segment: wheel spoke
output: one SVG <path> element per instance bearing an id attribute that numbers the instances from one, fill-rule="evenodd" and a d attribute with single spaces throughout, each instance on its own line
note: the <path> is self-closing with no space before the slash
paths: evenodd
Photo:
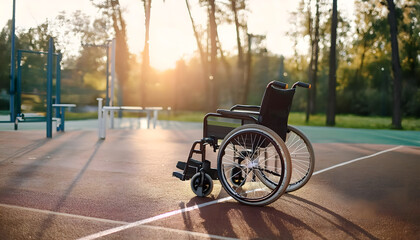
<path id="1" fill-rule="evenodd" d="M 289 126 L 289 130 L 288 137 L 286 143 L 290 153 L 292 162 L 292 173 L 291 180 L 287 189 L 288 192 L 296 190 L 305 185 L 311 176 L 314 166 L 314 155 L 312 147 L 309 141 L 301 132 L 293 127 Z"/>
<path id="2" fill-rule="evenodd" d="M 285 158 L 284 152 L 288 152 L 286 146 L 280 137 L 276 133 L 264 126 L 253 124 L 248 124 L 234 129 L 225 139 L 220 146 L 218 158 L 218 167 L 219 179 L 224 189 L 235 199 L 243 203 L 253 205 L 265 205 L 274 201 L 284 193 L 288 183 L 282 184 L 285 180 L 289 181 L 291 172 L 290 170 L 284 172 L 284 167 L 287 166 L 289 170 L 291 165 L 289 153 Z M 303 155 L 299 155 L 299 159 L 304 159 Z M 287 165 L 284 164 L 287 159 Z"/>

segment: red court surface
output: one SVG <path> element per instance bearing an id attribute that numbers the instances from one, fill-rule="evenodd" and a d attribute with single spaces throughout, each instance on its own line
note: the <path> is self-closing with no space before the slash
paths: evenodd
<path id="1" fill-rule="evenodd" d="M 70 131 L 63 134 L 55 134 L 52 139 L 45 139 L 45 131 L 0 132 L 0 239 L 214 239 L 420 239 L 420 147 L 406 146 L 348 143 L 313 143 L 316 157 L 316 165 L 313 178 L 301 189 L 285 195 L 271 205 L 264 207 L 251 207 L 240 204 L 230 198 L 217 181 L 211 195 L 206 198 L 197 198 L 191 190 L 189 181 L 183 182 L 172 176 L 177 161 L 185 161 L 193 141 L 201 138 L 201 130 L 113 130 L 107 131 L 107 140 L 98 140 L 97 131 Z M 215 163 L 214 153 L 208 157 Z"/>

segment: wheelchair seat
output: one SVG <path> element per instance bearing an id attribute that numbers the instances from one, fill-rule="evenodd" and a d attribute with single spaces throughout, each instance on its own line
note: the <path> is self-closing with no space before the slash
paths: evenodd
<path id="1" fill-rule="evenodd" d="M 285 142 L 287 131 L 288 119 L 294 94 L 295 94 L 295 88 L 288 89 L 284 89 L 284 87 L 273 81 L 267 85 L 262 99 L 261 106 L 236 105 L 229 110 L 219 109 L 218 108 L 217 113 L 222 115 L 222 117 L 247 119 L 245 118 L 255 119 L 256 123 L 267 127 L 275 131 Z"/>

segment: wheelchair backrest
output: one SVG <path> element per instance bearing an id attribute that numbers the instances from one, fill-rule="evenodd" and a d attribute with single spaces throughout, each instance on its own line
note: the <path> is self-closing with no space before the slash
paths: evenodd
<path id="1" fill-rule="evenodd" d="M 260 110 L 259 123 L 273 130 L 285 141 L 286 139 L 288 119 L 289 114 L 295 90 L 294 88 L 290 89 L 282 89 L 277 87 L 272 83 L 268 84 L 263 97 Z"/>

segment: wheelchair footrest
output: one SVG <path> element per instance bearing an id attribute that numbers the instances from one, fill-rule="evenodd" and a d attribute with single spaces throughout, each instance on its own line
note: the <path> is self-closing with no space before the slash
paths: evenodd
<path id="1" fill-rule="evenodd" d="M 218 178 L 218 174 L 217 169 L 214 169 L 210 168 L 210 161 L 206 160 L 204 165 L 203 166 L 203 162 L 195 160 L 191 158 L 188 162 L 188 169 L 185 169 L 187 165 L 187 162 L 183 162 L 179 161 L 176 166 L 179 169 L 184 171 L 182 172 L 173 172 L 173 176 L 178 178 L 181 180 L 188 180 L 190 179 L 198 172 L 203 168 L 203 169 L 212 179 L 217 180 Z"/>
<path id="2" fill-rule="evenodd" d="M 188 166 L 189 164 L 189 168 L 192 168 L 197 169 L 201 168 L 202 164 L 202 162 L 192 159 L 189 159 Z M 183 170 L 185 169 L 187 163 L 185 162 L 183 162 L 179 161 L 176 166 L 178 169 Z"/>
<path id="3" fill-rule="evenodd" d="M 183 174 L 180 172 L 173 172 L 173 176 L 179 178 L 181 180 L 183 180 Z"/>
<path id="4" fill-rule="evenodd" d="M 176 166 L 178 169 L 183 170 L 183 173 L 178 172 L 174 172 L 173 175 L 174 176 L 179 178 L 182 180 L 188 180 L 201 169 L 202 163 L 202 162 L 193 159 L 189 159 L 188 164 L 188 168 L 186 170 L 187 163 L 179 161 Z M 180 178 L 179 175 L 179 174 L 181 174 Z"/>

